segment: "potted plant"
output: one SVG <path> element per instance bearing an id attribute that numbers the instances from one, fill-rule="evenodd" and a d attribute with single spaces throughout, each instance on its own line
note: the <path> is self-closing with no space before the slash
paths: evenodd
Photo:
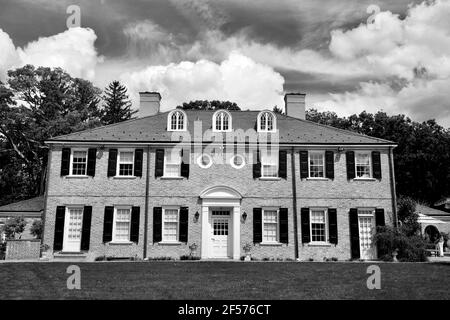
<path id="1" fill-rule="evenodd" d="M 190 256 L 194 256 L 196 252 L 198 247 L 196 243 L 195 242 L 193 243 L 189 246 L 190 252 Z"/>
<path id="2" fill-rule="evenodd" d="M 41 252 L 41 259 L 44 260 L 49 260 L 49 254 L 48 250 L 50 247 L 49 245 L 45 244 L 41 244 L 40 248 Z"/>
<path id="3" fill-rule="evenodd" d="M 245 256 L 244 261 L 251 261 L 251 256 L 250 252 L 252 248 L 251 244 L 247 243 L 246 243 L 243 248 L 244 252 L 245 252 Z"/>

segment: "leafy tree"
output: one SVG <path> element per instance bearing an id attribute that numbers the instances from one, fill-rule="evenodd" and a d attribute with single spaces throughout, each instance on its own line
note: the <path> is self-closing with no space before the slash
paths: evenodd
<path id="1" fill-rule="evenodd" d="M 274 106 L 272 111 L 277 114 L 284 114 L 284 111 L 280 108 L 278 106 Z"/>
<path id="2" fill-rule="evenodd" d="M 12 218 L 8 218 L 2 228 L 2 232 L 4 232 L 6 239 L 15 239 L 17 235 L 20 240 L 21 236 L 25 228 L 26 224 L 26 223 L 23 217 L 16 217 Z"/>
<path id="3" fill-rule="evenodd" d="M 30 229 L 30 233 L 38 239 L 40 239 L 42 238 L 43 228 L 43 223 L 41 219 L 38 219 L 34 220 Z"/>
<path id="4" fill-rule="evenodd" d="M 7 85 L 0 83 L 0 189 L 0 204 L 31 197 L 43 193 L 44 187 L 48 148 L 43 142 L 52 137 L 94 127 L 100 125 L 100 90 L 92 85 L 89 81 L 72 77 L 60 68 L 49 68 L 27 65 L 23 67 L 8 71 L 8 81 Z"/>
<path id="5" fill-rule="evenodd" d="M 111 124 L 127 120 L 131 118 L 137 111 L 132 111 L 131 108 L 132 105 L 127 93 L 127 88 L 118 81 L 116 80 L 110 83 L 105 89 L 103 96 L 103 100 L 105 101 L 104 112 L 101 119 L 103 124 Z"/>
<path id="6" fill-rule="evenodd" d="M 210 101 L 206 100 L 194 100 L 196 101 L 191 101 L 188 103 L 184 103 L 180 106 L 177 106 L 177 108 L 185 109 L 185 110 L 189 109 L 200 110 L 217 110 L 219 109 L 234 110 L 236 111 L 241 110 L 237 104 L 233 102 L 227 101 L 222 101 L 214 100 Z"/>
<path id="7" fill-rule="evenodd" d="M 397 203 L 398 209 L 398 219 L 401 225 L 402 230 L 404 231 L 405 235 L 409 236 L 418 234 L 420 229 L 420 225 L 418 222 L 418 214 L 416 211 L 416 201 L 409 197 L 402 196 L 398 199 Z"/>

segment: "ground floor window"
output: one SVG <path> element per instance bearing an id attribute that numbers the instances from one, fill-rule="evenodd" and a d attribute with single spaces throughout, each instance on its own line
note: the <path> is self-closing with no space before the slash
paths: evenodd
<path id="1" fill-rule="evenodd" d="M 311 241 L 314 242 L 327 242 L 326 214 L 327 211 L 324 209 L 311 209 L 310 214 Z"/>
<path id="2" fill-rule="evenodd" d="M 278 242 L 278 219 L 278 210 L 272 209 L 263 209 L 263 242 Z"/>
<path id="3" fill-rule="evenodd" d="M 174 242 L 178 241 L 179 209 L 180 208 L 163 208 L 163 228 L 162 241 L 173 242 Z"/>
<path id="4" fill-rule="evenodd" d="M 118 241 L 116 242 L 125 241 L 130 241 L 130 233 L 131 211 L 131 207 L 116 207 L 115 210 L 113 237 L 113 241 Z"/>

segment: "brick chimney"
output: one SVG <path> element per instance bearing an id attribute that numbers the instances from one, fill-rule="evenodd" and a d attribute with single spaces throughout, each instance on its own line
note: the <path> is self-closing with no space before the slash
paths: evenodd
<path id="1" fill-rule="evenodd" d="M 141 92 L 139 93 L 140 97 L 140 104 L 138 113 L 138 117 L 141 118 L 146 116 L 150 116 L 155 115 L 160 112 L 160 107 L 161 95 L 157 92 Z"/>
<path id="2" fill-rule="evenodd" d="M 298 93 L 287 93 L 284 98 L 285 104 L 285 109 L 286 115 L 292 117 L 300 119 L 305 119 L 305 98 L 306 94 Z"/>

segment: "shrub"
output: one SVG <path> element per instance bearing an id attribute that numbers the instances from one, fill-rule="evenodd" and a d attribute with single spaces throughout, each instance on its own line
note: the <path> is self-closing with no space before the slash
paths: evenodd
<path id="1" fill-rule="evenodd" d="M 182 255 L 181 257 L 180 255 L 180 260 L 200 260 L 200 257 L 196 256 L 188 255 Z"/>
<path id="2" fill-rule="evenodd" d="M 443 237 L 444 241 L 444 250 L 448 247 L 447 244 L 448 239 L 449 241 L 449 233 L 441 232 L 441 236 Z"/>
<path id="3" fill-rule="evenodd" d="M 39 219 L 35 219 L 37 220 L 34 220 L 30 229 L 30 233 L 38 239 L 41 239 L 43 230 L 43 224 L 41 220 Z"/>
<path id="4" fill-rule="evenodd" d="M 335 262 L 339 260 L 338 259 L 337 257 L 332 257 L 331 260 Z"/>
<path id="5" fill-rule="evenodd" d="M 420 230 L 420 225 L 418 222 L 418 214 L 416 211 L 416 201 L 409 197 L 400 197 L 398 200 L 398 218 L 401 224 L 400 228 L 402 232 L 408 236 L 417 235 Z"/>
<path id="6" fill-rule="evenodd" d="M 6 242 L 4 242 L 0 241 L 0 260 L 4 260 L 5 259 L 6 247 Z"/>
<path id="7" fill-rule="evenodd" d="M 427 260 L 426 249 L 426 241 L 421 236 L 415 235 L 408 235 L 403 229 L 396 230 L 391 227 L 383 227 L 378 229 L 374 237 L 374 241 L 378 249 L 378 254 L 381 259 L 385 261 L 390 261 L 394 250 L 398 249 L 397 259 L 401 261 L 418 262 Z"/>
<path id="8" fill-rule="evenodd" d="M 6 239 L 15 239 L 17 235 L 20 240 L 21 236 L 25 228 L 26 224 L 26 223 L 23 217 L 16 217 L 12 218 L 8 218 L 3 226 L 1 231 L 4 232 Z"/>

